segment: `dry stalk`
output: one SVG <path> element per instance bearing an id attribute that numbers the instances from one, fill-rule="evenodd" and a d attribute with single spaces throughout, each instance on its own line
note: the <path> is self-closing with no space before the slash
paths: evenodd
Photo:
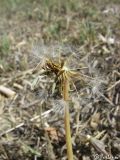
<path id="1" fill-rule="evenodd" d="M 71 77 L 75 74 L 77 73 L 71 71 L 65 66 L 65 62 L 63 61 L 60 62 L 62 63 L 55 63 L 50 60 L 47 60 L 47 61 L 46 65 L 48 69 L 49 69 L 56 74 L 57 78 L 60 83 L 60 88 L 63 98 L 65 102 L 65 106 L 64 119 L 65 126 L 66 138 L 67 154 L 68 160 L 73 160 L 73 156 L 72 143 L 71 137 L 70 122 L 69 104 L 69 81 Z"/>
<path id="2" fill-rule="evenodd" d="M 63 82 L 63 98 L 65 101 L 66 102 L 64 108 L 65 106 L 65 111 L 64 116 L 65 114 L 64 120 L 65 126 L 66 136 L 66 140 L 67 150 L 68 160 L 73 160 L 73 154 L 72 145 L 71 134 L 70 125 L 70 121 L 69 106 L 69 101 L 68 103 L 69 97 L 69 80 L 66 78 Z"/>

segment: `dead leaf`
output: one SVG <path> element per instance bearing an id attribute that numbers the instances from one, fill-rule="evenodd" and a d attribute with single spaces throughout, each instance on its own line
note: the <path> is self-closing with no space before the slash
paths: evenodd
<path id="1" fill-rule="evenodd" d="M 58 141 L 59 137 L 58 136 L 57 130 L 55 128 L 51 127 L 47 127 L 46 129 L 45 127 L 45 132 L 46 130 L 49 134 L 52 140 L 54 140 Z"/>

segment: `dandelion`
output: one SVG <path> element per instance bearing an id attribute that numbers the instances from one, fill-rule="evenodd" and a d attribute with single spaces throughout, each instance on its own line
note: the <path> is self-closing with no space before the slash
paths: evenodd
<path id="1" fill-rule="evenodd" d="M 64 108 L 64 119 L 66 135 L 66 141 L 68 158 L 69 160 L 73 160 L 72 142 L 71 139 L 70 123 L 69 106 L 69 102 L 68 104 L 69 98 L 70 82 L 72 78 L 77 76 L 77 74 L 76 72 L 71 70 L 67 65 L 73 54 L 72 51 L 71 47 L 67 46 L 59 46 L 58 44 L 53 46 L 50 45 L 48 46 L 43 45 L 36 48 L 34 48 L 35 55 L 39 53 L 40 61 L 37 66 L 37 69 L 39 65 L 41 67 L 45 70 L 55 74 L 55 81 L 56 85 L 58 82 L 61 95 L 62 93 L 63 99 L 59 104 L 57 100 L 57 104 L 55 108 L 56 111 L 60 111 L 61 108 Z M 67 53 L 67 57 L 68 57 L 69 54 L 69 58 L 66 58 L 65 57 Z M 73 66 L 75 64 L 74 62 Z"/>
<path id="2" fill-rule="evenodd" d="M 69 107 L 70 95 L 69 96 L 70 89 L 72 84 L 75 88 L 75 86 L 73 82 L 74 79 L 86 81 L 88 87 L 83 91 L 86 92 L 89 90 L 89 93 L 87 93 L 88 97 L 84 96 L 87 98 L 87 102 L 91 97 L 94 98 L 99 98 L 104 89 L 104 85 L 105 81 L 103 77 L 102 79 L 101 76 L 98 76 L 99 74 L 96 75 L 96 70 L 97 62 L 95 59 L 90 62 L 92 63 L 89 63 L 89 55 L 86 56 L 83 60 L 78 63 L 79 61 L 78 57 L 76 53 L 72 47 L 68 45 L 59 45 L 61 44 L 47 45 L 47 46 L 42 44 L 42 45 L 37 46 L 33 49 L 34 53 L 40 61 L 37 66 L 40 65 L 40 67 L 46 71 L 46 75 L 45 78 L 48 77 L 47 73 L 52 73 L 54 80 L 55 86 L 59 86 L 55 89 L 60 92 L 63 98 L 60 100 L 54 100 L 53 103 L 53 111 L 59 115 L 59 114 L 63 114 L 63 110 L 64 112 L 64 120 L 66 136 L 67 153 L 68 157 L 69 160 L 73 160 L 72 142 L 71 139 L 70 120 Z M 86 70 L 80 73 L 78 72 L 80 69 L 80 63 L 82 62 L 83 67 L 86 67 L 83 65 L 83 61 L 87 66 Z M 88 75 L 83 74 L 86 73 L 90 74 L 90 76 Z M 85 97 L 84 100 L 82 101 L 85 101 Z M 44 81 L 44 79 L 41 80 Z M 48 83 L 48 81 L 45 82 Z"/>

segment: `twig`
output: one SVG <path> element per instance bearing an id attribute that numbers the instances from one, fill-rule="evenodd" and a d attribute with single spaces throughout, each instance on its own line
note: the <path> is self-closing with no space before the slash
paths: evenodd
<path id="1" fill-rule="evenodd" d="M 120 80 L 118 81 L 112 85 L 112 86 L 107 89 L 107 91 L 109 91 L 115 87 L 119 84 L 120 84 Z"/>
<path id="2" fill-rule="evenodd" d="M 112 105 L 110 106 L 115 106 L 109 99 L 100 92 L 98 93 L 110 104 Z"/>
<path id="3" fill-rule="evenodd" d="M 118 74 L 116 75 L 120 76 L 120 73 L 119 72 L 115 70 L 114 72 L 113 70 L 113 74 Z"/>
<path id="4" fill-rule="evenodd" d="M 4 95 L 5 97 L 9 98 L 15 96 L 16 93 L 12 90 L 4 86 L 0 86 L 0 93 Z"/>

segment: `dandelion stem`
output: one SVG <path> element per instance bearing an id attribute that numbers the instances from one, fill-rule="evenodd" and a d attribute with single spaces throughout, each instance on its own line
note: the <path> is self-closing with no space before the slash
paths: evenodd
<path id="1" fill-rule="evenodd" d="M 66 136 L 66 140 L 67 150 L 68 160 L 73 160 L 73 156 L 72 143 L 71 137 L 70 124 L 70 119 L 69 108 L 68 103 L 66 103 L 65 108 L 65 126 Z"/>
<path id="2" fill-rule="evenodd" d="M 68 103 L 69 97 L 69 81 L 66 77 L 65 80 L 63 82 L 63 97 L 66 103 L 65 104 L 65 115 L 64 119 L 65 125 L 66 139 L 67 150 L 68 160 L 73 160 L 73 154 L 72 145 L 71 134 L 70 125 L 70 121 L 69 106 L 69 101 Z"/>
<path id="3" fill-rule="evenodd" d="M 66 77 L 63 81 L 63 97 L 65 101 L 68 101 L 69 99 L 69 81 Z"/>

